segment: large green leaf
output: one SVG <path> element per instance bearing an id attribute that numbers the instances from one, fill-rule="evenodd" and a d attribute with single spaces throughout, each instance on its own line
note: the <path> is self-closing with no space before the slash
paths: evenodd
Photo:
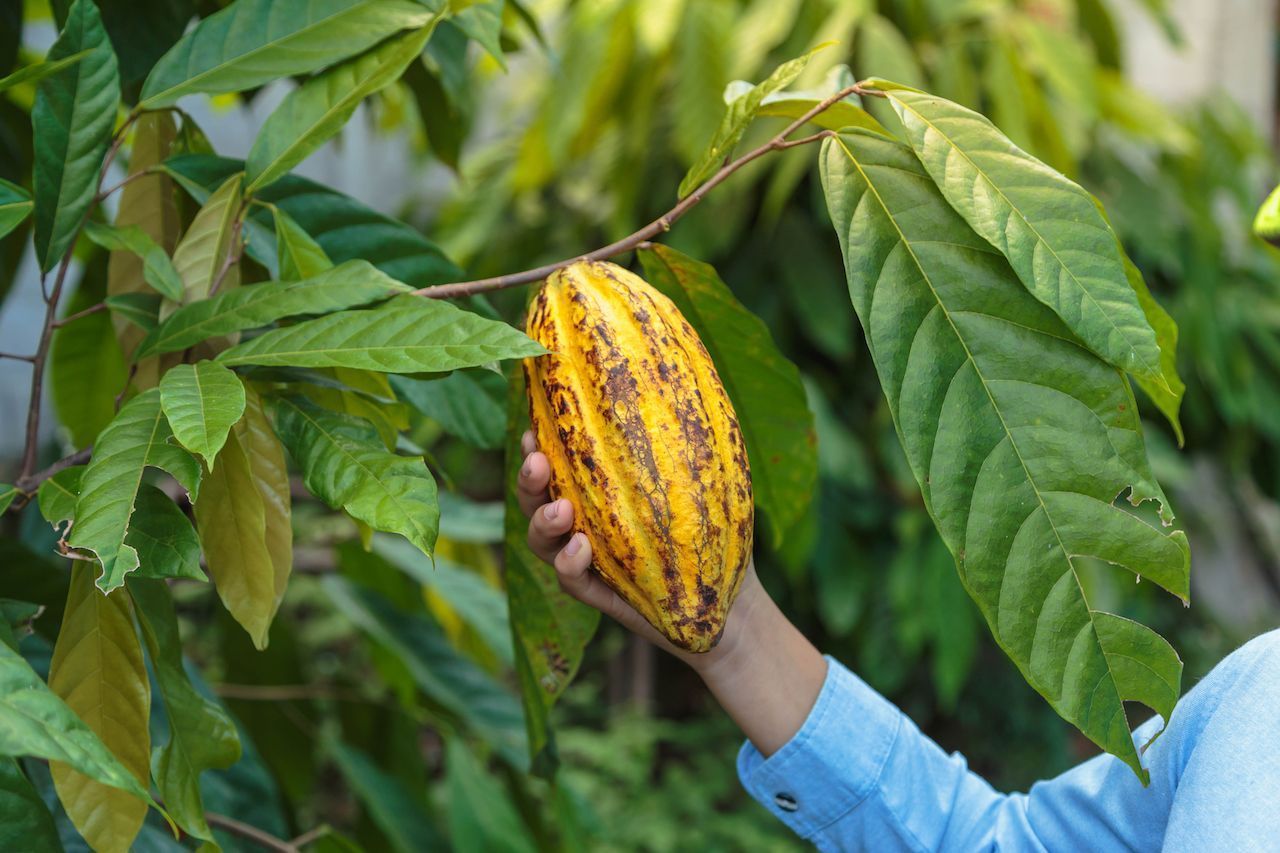
<path id="1" fill-rule="evenodd" d="M 181 301 L 183 292 L 183 282 L 165 250 L 137 225 L 111 226 L 95 222 L 86 224 L 85 234 L 96 244 L 110 251 L 125 251 L 133 253 L 142 260 L 144 280 L 159 293 L 175 301 Z"/>
<path id="2" fill-rule="evenodd" d="M 6 180 L 0 179 L 0 237 L 4 237 L 22 223 L 32 211 L 34 204 L 30 194 L 23 188 Z"/>
<path id="3" fill-rule="evenodd" d="M 408 790 L 402 782 L 382 770 L 363 752 L 346 744 L 335 742 L 328 747 L 328 751 L 371 820 L 383 833 L 391 849 L 399 853 L 413 853 L 426 849 L 443 849 L 447 846 L 436 828 L 426 817 L 427 806 L 422 797 Z"/>
<path id="4" fill-rule="evenodd" d="M 432 554 L 438 530 L 439 512 L 435 482 L 421 457 L 406 457 L 386 452 L 373 426 L 365 420 L 321 409 L 301 399 L 282 398 L 275 405 L 275 423 L 281 439 L 302 470 L 307 489 L 333 507 L 345 509 L 351 516 L 376 530 L 401 534 L 427 555 Z"/>
<path id="5" fill-rule="evenodd" d="M 84 316 L 54 332 L 48 366 L 50 389 L 58 419 L 71 435 L 72 442 L 78 447 L 88 446 L 115 415 L 115 396 L 124 388 L 128 375 L 125 360 L 107 312 L 98 312 Z M 102 299 L 101 289 L 86 276 L 62 312 L 64 318 L 89 307 Z"/>
<path id="6" fill-rule="evenodd" d="M 111 136 L 119 100 L 119 84 L 116 58 L 96 7 L 91 0 L 76 0 L 69 10 L 65 26 L 48 53 L 48 60 L 59 60 L 84 51 L 90 52 L 79 61 L 41 80 L 32 111 L 32 128 L 37 145 L 34 168 L 35 206 L 35 245 L 42 272 L 53 268 L 68 249 L 97 192 L 100 168 Z"/>
<path id="7" fill-rule="evenodd" d="M 236 174 L 228 178 L 205 201 L 174 250 L 173 262 L 182 280 L 184 302 L 193 302 L 208 297 L 214 283 L 222 273 L 236 235 L 234 223 L 242 205 L 242 175 Z M 238 269 L 234 266 L 226 274 L 223 286 L 224 292 L 233 288 L 238 282 Z"/>
<path id="8" fill-rule="evenodd" d="M 122 764 L 95 733 L 42 681 L 40 677 L 18 653 L 0 642 L 0 756 L 33 756 L 64 764 L 104 784 L 120 789 L 145 802 L 151 802 L 146 790 L 133 773 Z M 140 731 L 147 732 L 145 720 Z"/>
<path id="9" fill-rule="evenodd" d="M 94 585 L 95 566 L 81 561 L 73 569 L 64 618 L 50 664 L 49 688 L 63 699 L 125 767 L 143 789 L 150 776 L 150 744 L 149 739 L 150 685 L 127 594 L 103 595 Z M 64 764 L 56 762 L 50 766 L 57 795 L 73 824 L 96 851 L 126 851 L 142 826 L 148 804 L 116 786 L 107 785 Z"/>
<path id="10" fill-rule="evenodd" d="M 319 74 L 288 95 L 264 123 L 246 159 L 246 193 L 251 194 L 277 180 L 341 130 L 362 100 L 397 80 L 411 61 L 419 57 L 434 27 L 426 26 L 401 37 L 393 38 L 369 51 Z"/>
<path id="11" fill-rule="evenodd" d="M 546 353 L 544 349 L 512 326 L 468 312 L 442 301 L 403 294 L 376 308 L 338 312 L 262 334 L 221 353 L 217 360 L 226 366 L 251 365 L 309 367 L 346 367 L 385 372 L 438 372 L 483 365 L 496 360 L 520 358 Z"/>
<path id="12" fill-rule="evenodd" d="M 163 411 L 178 442 L 190 452 L 203 458 L 207 470 L 215 468 L 215 459 L 226 440 L 231 427 L 240 420 L 245 408 L 245 387 L 234 372 L 214 362 L 205 360 L 196 363 L 176 365 L 164 374 L 159 386 Z"/>
<path id="13" fill-rule="evenodd" d="M 1027 289 L 1056 313 L 1076 337 L 1106 361 L 1136 375 L 1162 383 L 1159 344 L 1127 279 L 1116 237 L 1084 189 L 1017 147 L 982 115 L 935 96 L 879 82 L 902 122 L 911 146 L 952 207 L 983 237 L 1003 253 Z"/>
<path id="14" fill-rule="evenodd" d="M 220 293 L 211 298 L 195 302 L 178 309 L 142 342 L 138 351 L 140 357 L 161 353 L 181 351 L 209 338 L 267 325 L 285 317 L 309 313 L 323 314 L 370 303 L 407 290 L 407 286 L 390 278 L 363 260 L 347 262 L 313 277 L 297 281 L 267 282 Z"/>
<path id="15" fill-rule="evenodd" d="M 454 737 L 446 741 L 445 764 L 449 798 L 449 816 L 450 838 L 458 850 L 500 850 L 509 853 L 532 853 L 536 849 L 515 807 L 503 786 L 486 772 L 484 766 L 460 738 Z"/>
<path id="16" fill-rule="evenodd" d="M 883 137 L 854 131 L 825 142 L 821 160 L 823 186 L 845 257 L 852 300 L 861 321 L 906 454 L 939 531 L 957 561 L 961 579 L 985 616 L 996 639 L 1030 682 L 1060 714 L 1145 779 L 1122 703 L 1138 700 L 1168 719 L 1179 692 L 1181 661 L 1165 640 L 1138 623 L 1093 608 L 1081 584 L 1079 561 L 1092 557 L 1122 567 L 1186 600 L 1189 593 L 1189 553 L 1184 533 L 1162 530 L 1114 503 L 1126 491 L 1132 502 L 1159 501 L 1166 524 L 1172 519 L 1148 465 L 1133 395 L 1123 375 L 1080 346 L 1061 320 L 1022 288 L 1013 269 L 956 215 L 908 148 Z"/>
<path id="17" fill-rule="evenodd" d="M 61 853 L 62 849 L 53 817 L 35 789 L 22 771 L 17 761 L 9 757 L 0 757 L 0 849 L 30 851 L 34 853 Z"/>
<path id="18" fill-rule="evenodd" d="M 202 696 L 190 682 L 183 664 L 182 644 L 172 599 L 163 581 L 130 578 L 128 588 L 138 612 L 142 633 L 160 691 L 168 723 L 169 740 L 154 753 L 153 772 L 170 815 L 185 831 L 202 839 L 212 840 L 212 833 L 205 819 L 199 784 L 200 773 L 206 769 L 231 767 L 239 758 L 242 751 L 234 723 L 223 708 Z"/>
<path id="19" fill-rule="evenodd" d="M 406 668 L 420 690 L 453 718 L 454 724 L 467 729 L 491 743 L 506 760 L 518 768 L 525 765 L 524 723 L 517 698 L 478 666 L 455 650 L 437 624 L 428 618 L 403 612 L 382 596 L 338 576 L 326 576 L 321 583 L 338 609 L 364 633 L 395 656 Z"/>
<path id="20" fill-rule="evenodd" d="M 359 258 L 366 260 L 393 278 L 417 287 L 459 280 L 463 272 L 445 257 L 439 248 L 410 226 L 375 211 L 348 196 L 303 178 L 289 174 L 258 193 L 256 199 L 274 204 L 296 221 L 307 234 L 311 235 L 335 264 Z M 241 161 L 202 155 L 187 155 L 167 160 L 166 167 L 200 203 L 229 176 L 243 169 Z M 276 250 L 269 211 L 257 208 L 247 219 L 248 253 L 270 269 L 275 263 Z"/>
<path id="21" fill-rule="evenodd" d="M 146 466 L 158 467 L 171 473 L 194 498 L 199 492 L 200 467 L 195 458 L 169 441 L 172 433 L 162 412 L 159 389 L 150 389 L 129 401 L 100 435 L 94 447 L 94 454 L 83 475 L 81 490 L 75 506 L 75 524 L 68 541 L 74 547 L 92 551 L 102 563 L 102 572 L 97 584 L 105 592 L 110 592 L 123 584 L 125 576 L 139 567 L 138 551 L 126 542 L 131 518 Z"/>
<path id="22" fill-rule="evenodd" d="M 732 154 L 734 149 L 756 116 L 764 98 L 788 86 L 802 73 L 812 55 L 812 51 L 802 56 L 781 64 L 766 79 L 730 101 L 719 126 L 707 147 L 686 173 L 678 188 L 678 197 L 685 197 L 715 173 Z"/>
<path id="23" fill-rule="evenodd" d="M 506 432 L 505 387 L 502 377 L 490 371 L 477 369 L 473 371 L 456 371 L 441 379 L 421 380 L 393 375 L 390 380 L 397 396 L 421 413 L 436 420 L 444 429 L 474 447 L 492 449 L 502 447 Z"/>
<path id="24" fill-rule="evenodd" d="M 241 0 L 204 19 L 158 61 L 144 83 L 139 107 L 151 109 L 171 105 L 184 95 L 199 92 L 222 93 L 250 89 L 281 77 L 308 73 L 365 50 L 398 30 L 426 25 L 434 16 L 426 6 L 404 0 Z"/>
<path id="25" fill-rule="evenodd" d="M 639 253 L 647 280 L 672 300 L 701 336 L 734 405 L 748 454 L 754 498 L 769 519 L 775 549 L 781 544 L 784 535 L 807 511 L 817 480 L 816 434 L 798 369 L 777 348 L 765 324 L 740 304 L 712 267 L 660 244 Z"/>

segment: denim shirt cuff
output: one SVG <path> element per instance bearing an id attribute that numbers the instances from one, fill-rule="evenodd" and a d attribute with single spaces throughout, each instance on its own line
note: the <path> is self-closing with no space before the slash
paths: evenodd
<path id="1" fill-rule="evenodd" d="M 802 728 L 781 749 L 767 759 L 748 741 L 744 743 L 739 753 L 737 767 L 740 780 L 749 793 L 800 836 L 809 839 L 857 806 L 874 790 L 895 742 L 903 717 L 898 709 L 838 662 L 827 655 L 828 672 L 820 693 Z"/>

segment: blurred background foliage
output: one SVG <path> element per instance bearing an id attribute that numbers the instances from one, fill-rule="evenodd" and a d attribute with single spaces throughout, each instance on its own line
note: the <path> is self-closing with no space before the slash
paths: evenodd
<path id="1" fill-rule="evenodd" d="M 874 75 L 924 87 L 987 114 L 1017 142 L 1100 196 L 1155 294 L 1180 324 L 1179 370 L 1187 382 L 1184 452 L 1153 409 L 1146 422 L 1153 458 L 1193 539 L 1195 604 L 1183 613 L 1138 595 L 1127 613 L 1169 637 L 1187 662 L 1187 688 L 1237 643 L 1278 621 L 1280 581 L 1280 273 L 1276 252 L 1248 234 L 1248 221 L 1276 174 L 1270 145 L 1226 93 L 1178 111 L 1164 107 L 1126 82 L 1119 20 L 1109 0 L 488 0 L 436 31 L 421 62 L 361 114 L 381 135 L 408 137 L 417 183 L 398 215 L 423 230 L 473 277 L 510 272 L 567 257 L 623 236 L 671 207 L 680 178 L 717 127 L 729 83 L 762 78 L 779 62 L 829 40 L 793 88 L 830 92 L 842 81 Z M 442 484 L 458 494 L 445 503 L 436 572 L 379 535 L 366 552 L 352 523 L 317 504 L 296 504 L 297 571 L 265 652 L 258 653 L 205 587 L 175 586 L 191 669 L 239 720 L 246 756 L 236 767 L 204 775 L 205 806 L 287 838 L 324 822 L 338 829 L 316 848 L 684 850 L 794 849 L 800 844 L 739 789 L 733 765 L 740 736 L 691 673 L 605 622 L 552 716 L 560 767 L 553 781 L 524 773 L 510 750 L 523 736 L 515 683 L 501 570 L 504 390 L 488 378 L 436 419 L 401 410 Z M 1001 788 L 1018 790 L 1093 753 L 1023 681 L 987 635 L 922 507 L 844 289 L 841 261 L 818 186 L 813 149 L 803 148 L 760 159 L 709 196 L 668 235 L 669 244 L 715 265 L 740 299 L 763 319 L 808 383 L 819 438 L 820 484 L 807 516 L 775 552 L 761 539 L 757 562 L 763 582 L 804 633 L 899 704 L 931 736 Z M 132 87 L 181 31 L 180 3 L 150 0 L 107 22 Z M 5 586 L 57 575 L 50 535 L 31 509 L 5 532 Z M 28 181 L 30 93 L 19 86 L 0 102 L 0 178 Z M 53 368 L 59 408 L 92 404 L 85 377 Z M 30 236 L 23 230 L 0 242 L 0 285 L 7 291 Z M 56 631 L 56 613 L 46 613 L 22 648 L 38 665 Z M 77 290 L 88 305 L 102 289 L 106 264 L 87 258 Z M 0 73 L 13 66 L 19 45 L 7 20 L 0 41 Z M 1142 3 L 1173 41 L 1181 36 L 1160 0 Z M 499 313 L 517 318 L 525 294 L 506 292 L 492 299 Z M 1118 573 L 1088 573 L 1104 610 Z M 147 827 L 137 849 L 172 848 L 159 824 Z M 764 140 L 783 120 L 759 120 L 742 147 Z M 225 111 L 251 108 L 252 94 L 218 104 Z M 28 1 L 27 22 L 49 17 L 48 7 Z M 28 763 L 52 803 L 47 771 Z M 185 6 L 205 14 L 219 5 L 205 0 Z M 243 840 L 220 834 L 228 849 L 247 849 Z"/>

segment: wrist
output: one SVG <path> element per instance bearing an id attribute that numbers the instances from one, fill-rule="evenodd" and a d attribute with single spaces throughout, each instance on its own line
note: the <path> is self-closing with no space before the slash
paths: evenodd
<path id="1" fill-rule="evenodd" d="M 781 613 L 760 583 L 752 565 L 748 571 L 739 594 L 730 611 L 721 639 L 713 649 L 705 653 L 687 655 L 687 662 L 708 685 L 727 674 L 740 670 L 752 656 L 752 646 L 769 634 L 768 622 L 771 615 L 777 616 Z"/>

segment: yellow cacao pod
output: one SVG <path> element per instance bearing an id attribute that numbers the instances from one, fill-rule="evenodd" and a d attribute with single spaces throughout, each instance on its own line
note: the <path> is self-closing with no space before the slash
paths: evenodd
<path id="1" fill-rule="evenodd" d="M 551 275 L 531 305 L 526 332 L 551 353 L 524 361 L 532 426 L 539 448 L 550 460 L 550 496 L 568 498 L 575 506 L 574 526 L 590 541 L 595 571 L 626 601 L 676 646 L 693 652 L 708 652 L 718 641 L 752 553 L 753 503 L 747 456 L 736 415 L 705 346 L 673 303 L 641 278 L 609 262 L 578 262 Z"/>

